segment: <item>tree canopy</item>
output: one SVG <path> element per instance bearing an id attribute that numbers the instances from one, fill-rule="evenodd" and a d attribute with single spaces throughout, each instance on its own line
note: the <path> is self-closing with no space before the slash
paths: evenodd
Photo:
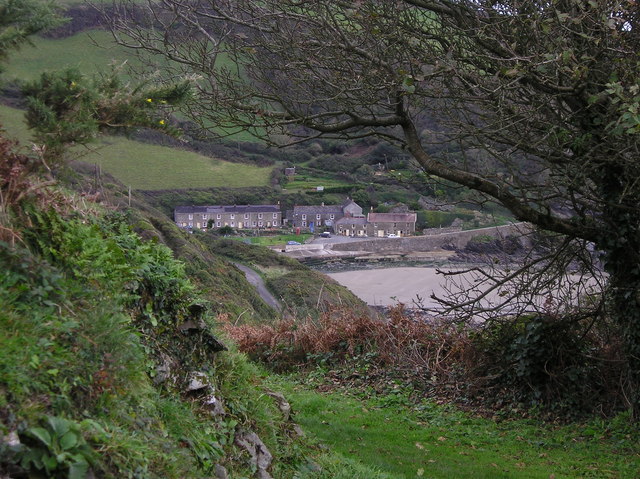
<path id="1" fill-rule="evenodd" d="M 0 0 L 0 61 L 5 61 L 8 53 L 12 50 L 29 41 L 30 36 L 57 25 L 62 22 L 62 18 L 57 15 L 54 1 L 28 0 Z"/>

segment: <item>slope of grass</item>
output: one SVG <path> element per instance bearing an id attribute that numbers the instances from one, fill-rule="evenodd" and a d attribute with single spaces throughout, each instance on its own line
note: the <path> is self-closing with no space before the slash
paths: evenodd
<path id="1" fill-rule="evenodd" d="M 6 106 L 0 104 L 0 125 L 6 132 L 6 136 L 12 140 L 16 140 L 24 144 L 28 144 L 31 140 L 31 134 L 25 122 L 24 111 Z"/>
<path id="2" fill-rule="evenodd" d="M 600 423 L 556 428 L 523 421 L 506 421 L 501 423 L 467 416 L 430 403 L 411 409 L 405 406 L 402 391 L 378 399 L 362 400 L 339 394 L 319 394 L 283 381 L 277 381 L 278 387 L 286 391 L 301 426 L 333 450 L 356 462 L 377 468 L 395 478 L 490 479 L 502 478 L 517 479 L 606 478 L 629 479 L 636 478 L 640 465 L 640 447 L 630 439 L 631 424 L 611 428 Z"/>
<path id="3" fill-rule="evenodd" d="M 272 167 L 259 167 L 245 164 L 233 163 L 207 157 L 187 151 L 142 143 L 119 137 L 111 137 L 102 142 L 101 146 L 81 159 L 87 162 L 96 163 L 128 186 L 136 189 L 153 190 L 179 188 L 220 187 L 247 187 L 268 185 Z"/>
<path id="4" fill-rule="evenodd" d="M 77 146 L 73 151 L 73 156 L 77 156 L 83 161 L 100 165 L 104 171 L 108 172 L 128 186 L 137 189 L 153 190 L 210 187 L 244 187 L 267 186 L 273 167 L 260 167 L 214 159 L 184 150 L 138 142 L 121 137 L 107 137 L 99 142 L 90 145 L 89 149 Z M 6 130 L 9 136 L 27 144 L 32 137 L 24 121 L 24 112 L 0 104 L 0 123 Z"/>
<path id="5" fill-rule="evenodd" d="M 136 58 L 127 50 L 114 44 L 111 33 L 99 30 L 90 30 L 65 38 L 57 39 L 33 38 L 33 46 L 26 46 L 11 54 L 4 75 L 4 79 L 32 80 L 39 77 L 42 72 L 70 68 L 76 68 L 85 73 L 107 71 L 112 64 L 119 65 L 126 61 L 131 64 L 139 64 Z"/>

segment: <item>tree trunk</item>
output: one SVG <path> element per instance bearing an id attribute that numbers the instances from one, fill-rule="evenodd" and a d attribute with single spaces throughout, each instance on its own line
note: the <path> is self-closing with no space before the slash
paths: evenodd
<path id="1" fill-rule="evenodd" d="M 630 405 L 634 421 L 640 421 L 640 210 L 638 206 L 640 198 L 624 193 L 634 189 L 628 189 L 629 172 L 616 169 L 612 172 L 610 167 L 603 177 L 603 196 L 608 199 L 603 217 L 609 227 L 603 229 L 603 236 L 599 243 L 599 248 L 605 251 L 605 269 L 610 275 L 608 291 L 610 311 L 616 322 L 620 325 L 623 336 L 628 367 L 628 376 L 625 388 Z"/>

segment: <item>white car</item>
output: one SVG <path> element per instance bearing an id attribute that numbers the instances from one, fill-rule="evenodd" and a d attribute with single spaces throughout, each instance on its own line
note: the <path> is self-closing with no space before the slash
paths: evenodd
<path id="1" fill-rule="evenodd" d="M 397 238 L 399 237 L 395 234 L 388 234 L 387 237 L 390 238 Z"/>

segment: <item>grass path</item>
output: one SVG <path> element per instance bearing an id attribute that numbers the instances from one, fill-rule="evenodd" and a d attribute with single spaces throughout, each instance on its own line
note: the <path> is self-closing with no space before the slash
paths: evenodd
<path id="1" fill-rule="evenodd" d="M 527 421 L 509 421 L 499 422 L 469 417 L 459 412 L 445 411 L 439 406 L 427 403 L 413 410 L 401 405 L 402 395 L 364 401 L 338 394 L 320 394 L 284 381 L 276 386 L 285 392 L 296 414 L 295 419 L 305 431 L 336 452 L 349 459 L 385 472 L 394 478 L 465 479 L 546 479 L 597 478 L 636 479 L 640 470 L 640 447 L 622 433 L 614 433 L 603 425 L 587 425 L 554 429 Z"/>

